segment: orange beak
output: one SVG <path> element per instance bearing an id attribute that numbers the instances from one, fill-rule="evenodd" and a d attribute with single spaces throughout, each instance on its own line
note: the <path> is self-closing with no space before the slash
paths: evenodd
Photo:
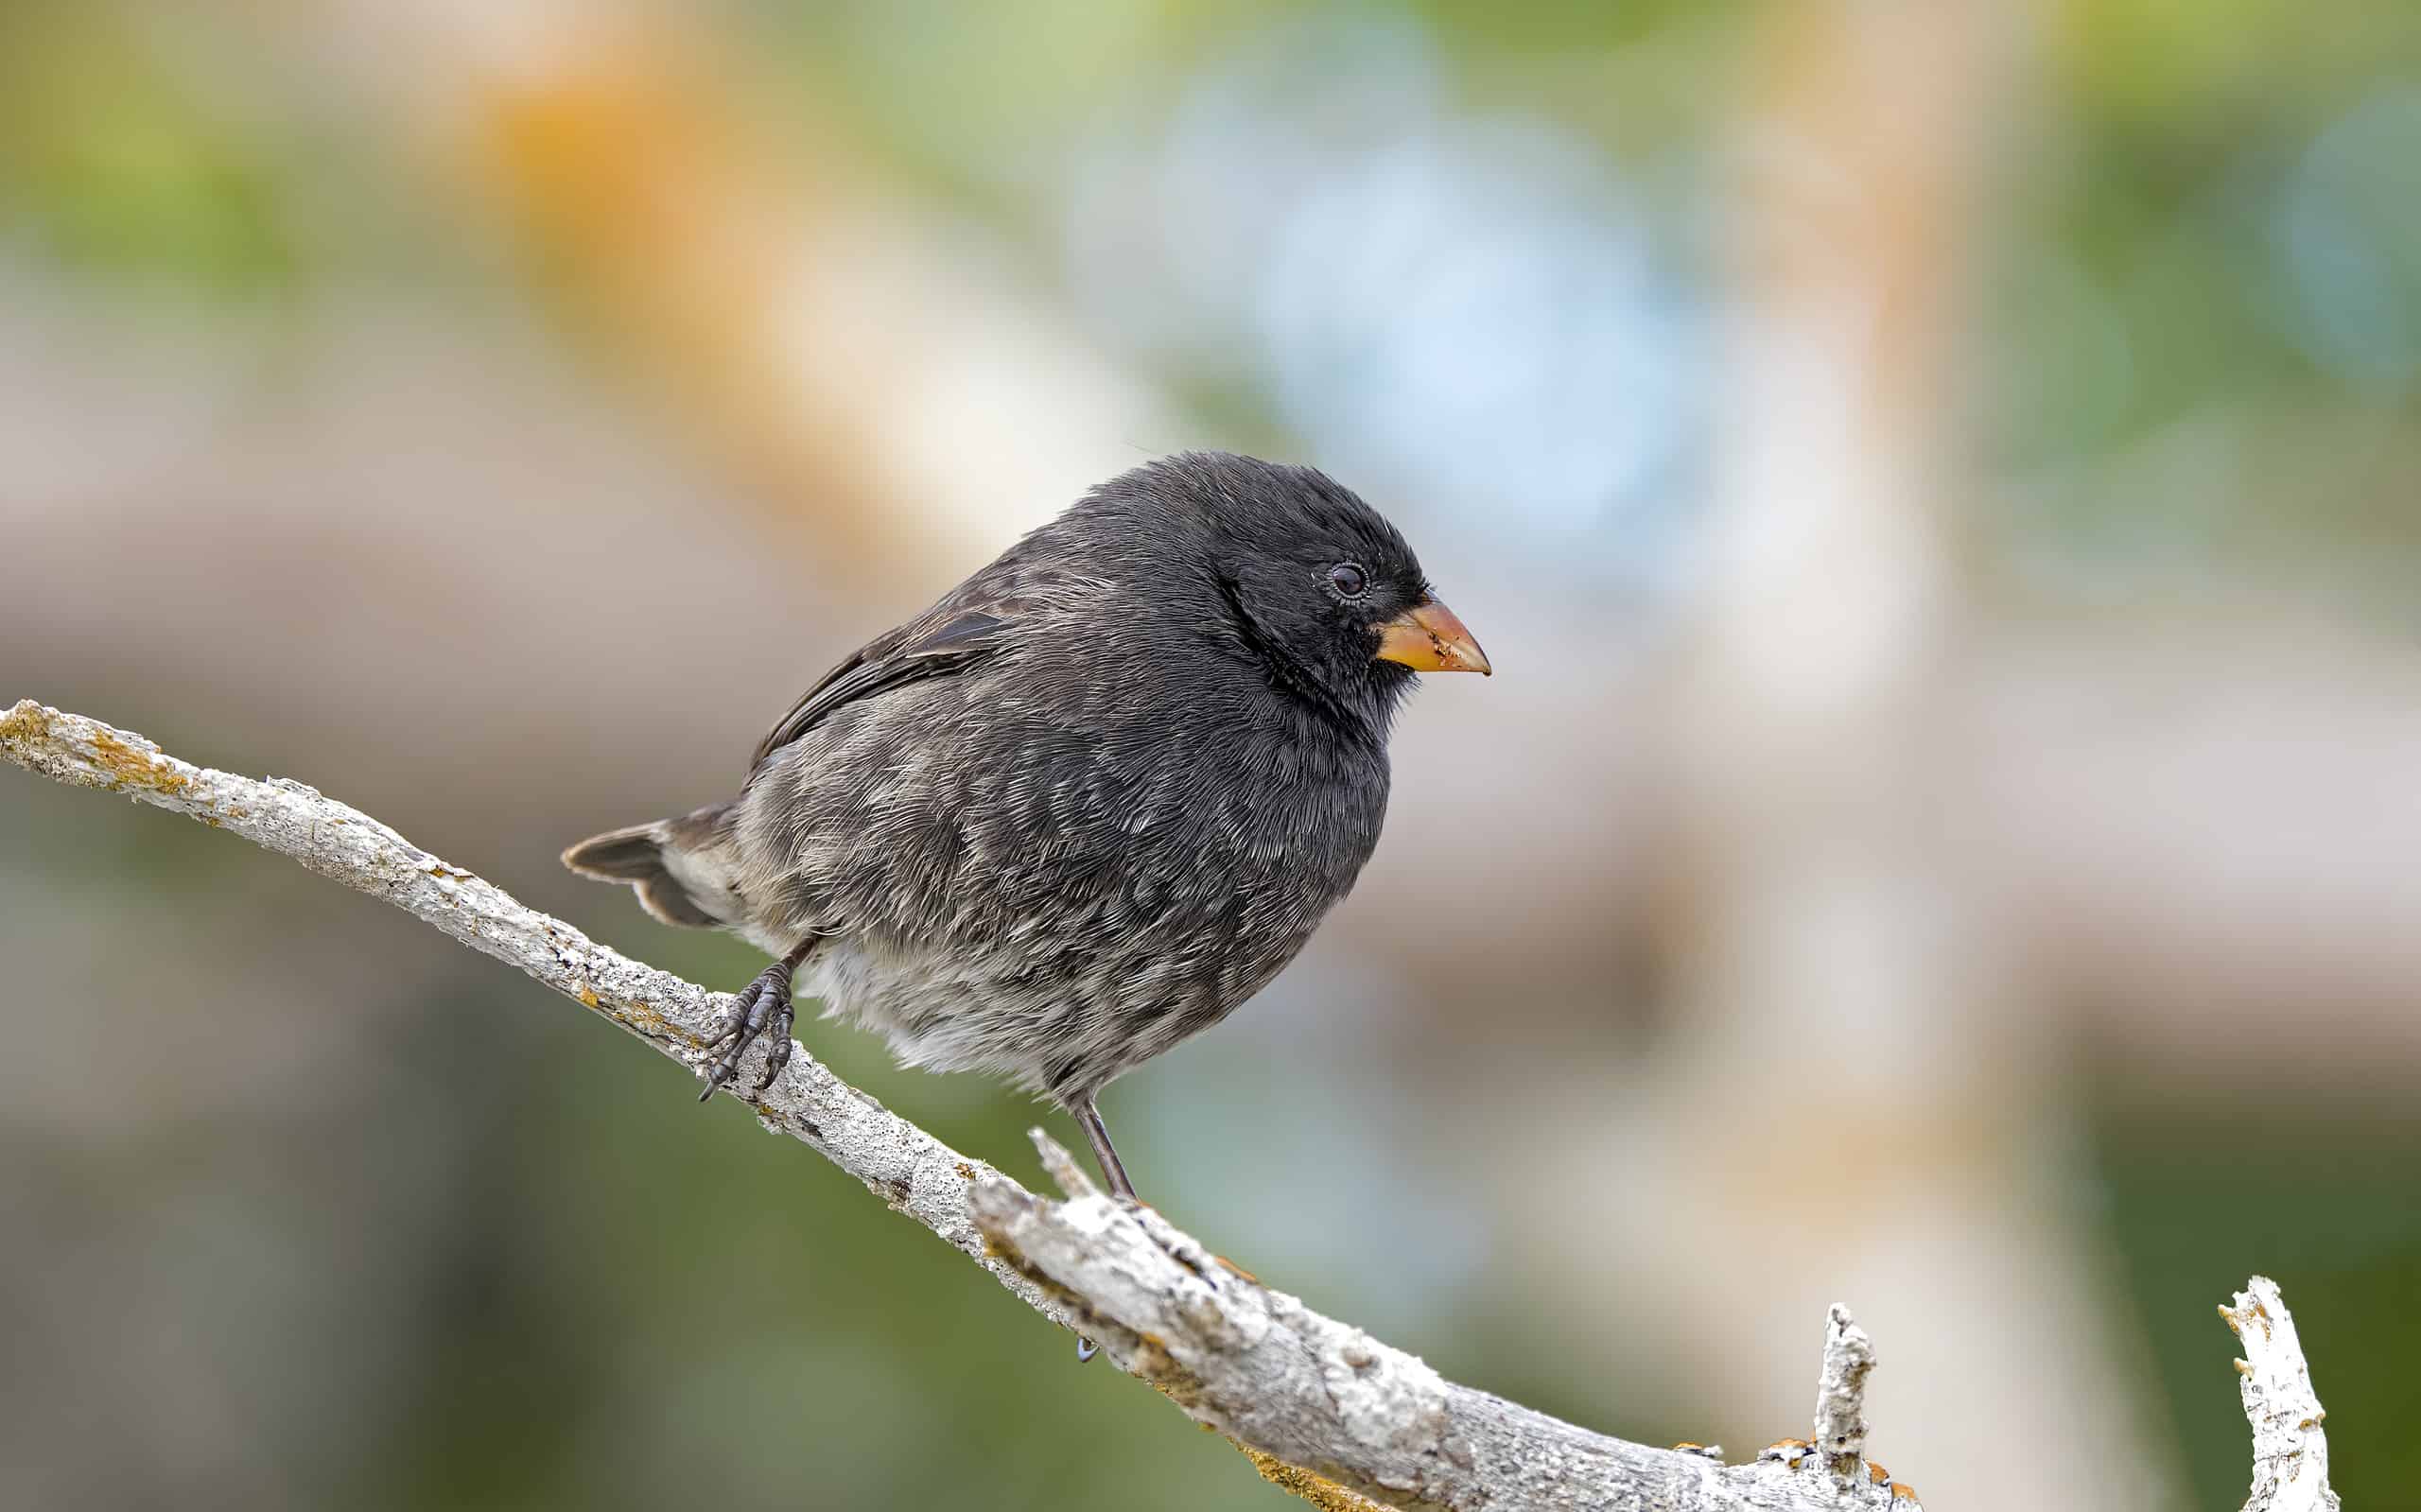
<path id="1" fill-rule="evenodd" d="M 1487 676 L 1492 671 L 1489 659 L 1458 617 L 1443 603 L 1430 599 L 1381 625 L 1382 638 L 1376 656 L 1421 671 L 1475 671 Z"/>

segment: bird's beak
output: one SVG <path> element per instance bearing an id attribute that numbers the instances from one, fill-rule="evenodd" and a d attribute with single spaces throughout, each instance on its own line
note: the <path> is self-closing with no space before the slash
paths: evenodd
<path id="1" fill-rule="evenodd" d="M 1491 671 L 1490 662 L 1458 617 L 1442 602 L 1429 599 L 1379 626 L 1383 637 L 1375 658 L 1392 661 L 1420 671 L 1475 671 L 1488 676 Z"/>

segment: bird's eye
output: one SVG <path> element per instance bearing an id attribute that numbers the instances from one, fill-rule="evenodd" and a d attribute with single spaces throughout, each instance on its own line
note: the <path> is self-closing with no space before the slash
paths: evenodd
<path id="1" fill-rule="evenodd" d="M 1349 600 L 1359 599 L 1367 592 L 1368 585 L 1366 571 L 1355 564 L 1344 563 L 1332 566 L 1327 574 L 1328 582 L 1341 597 Z"/>

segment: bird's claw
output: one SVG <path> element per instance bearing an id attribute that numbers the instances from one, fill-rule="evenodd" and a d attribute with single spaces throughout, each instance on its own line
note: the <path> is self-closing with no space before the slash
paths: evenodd
<path id="1" fill-rule="evenodd" d="M 733 1080 L 748 1048 L 769 1032 L 773 1036 L 762 1069 L 751 1087 L 752 1095 L 764 1092 L 791 1059 L 794 1013 L 792 991 L 793 967 L 787 961 L 775 963 L 738 994 L 705 1050 L 723 1051 L 705 1074 L 705 1085 L 700 1098 L 702 1103 Z"/>
<path id="2" fill-rule="evenodd" d="M 1153 1208 L 1128 1195 L 1117 1199 L 1157 1246 L 1216 1291 L 1221 1286 L 1213 1268 L 1218 1267 L 1250 1279 L 1248 1275 L 1208 1250 L 1204 1245 L 1171 1224 Z"/>
<path id="3" fill-rule="evenodd" d="M 1257 1280 L 1250 1273 L 1210 1251 L 1171 1224 L 1153 1208 L 1128 1192 L 1112 1197 L 1119 1207 L 1141 1227 L 1153 1243 L 1215 1291 L 1221 1286 L 1214 1266 L 1248 1282 Z M 1089 1363 L 1100 1350 L 1094 1339 L 1079 1334 L 1076 1352 L 1079 1364 Z"/>

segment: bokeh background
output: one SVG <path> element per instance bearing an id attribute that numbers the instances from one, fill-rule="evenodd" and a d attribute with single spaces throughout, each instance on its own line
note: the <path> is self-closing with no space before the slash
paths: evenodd
<path id="1" fill-rule="evenodd" d="M 1872 1451 L 1940 1508 L 2234 1508 L 2249 1459 L 2218 1302 L 2256 1269 L 2280 1277 L 2313 1361 L 2349 1505 L 2411 1505 L 2421 1457 L 2421 11 L 2403 0 L 1908 0 L 983 4 L 631 0 L 0 4 L 0 686 L 142 730 L 190 759 L 306 779 L 629 952 L 726 987 L 758 969 L 741 945 L 666 929 L 555 864 L 566 842 L 726 794 L 756 739 L 806 682 L 1096 480 L 1160 451 L 1220 444 L 1326 465 L 1397 518 L 1502 670 L 1424 688 L 1398 734 L 1396 812 L 1363 886 L 1279 984 L 1106 1100 L 1143 1189 L 1223 1252 L 1466 1380 L 1611 1433 L 1754 1447 L 1805 1428 L 1825 1302 L 1847 1300 L 1879 1341 Z M 538 989 L 377 905 L 202 828 L 0 773 L 0 1501 L 11 1506 L 1276 1508 L 1247 1465 L 832 1173 Z M 803 1019 L 808 1048 L 948 1139 L 1030 1176 L 1030 1104 L 981 1082 L 895 1071 L 867 1036 Z"/>

